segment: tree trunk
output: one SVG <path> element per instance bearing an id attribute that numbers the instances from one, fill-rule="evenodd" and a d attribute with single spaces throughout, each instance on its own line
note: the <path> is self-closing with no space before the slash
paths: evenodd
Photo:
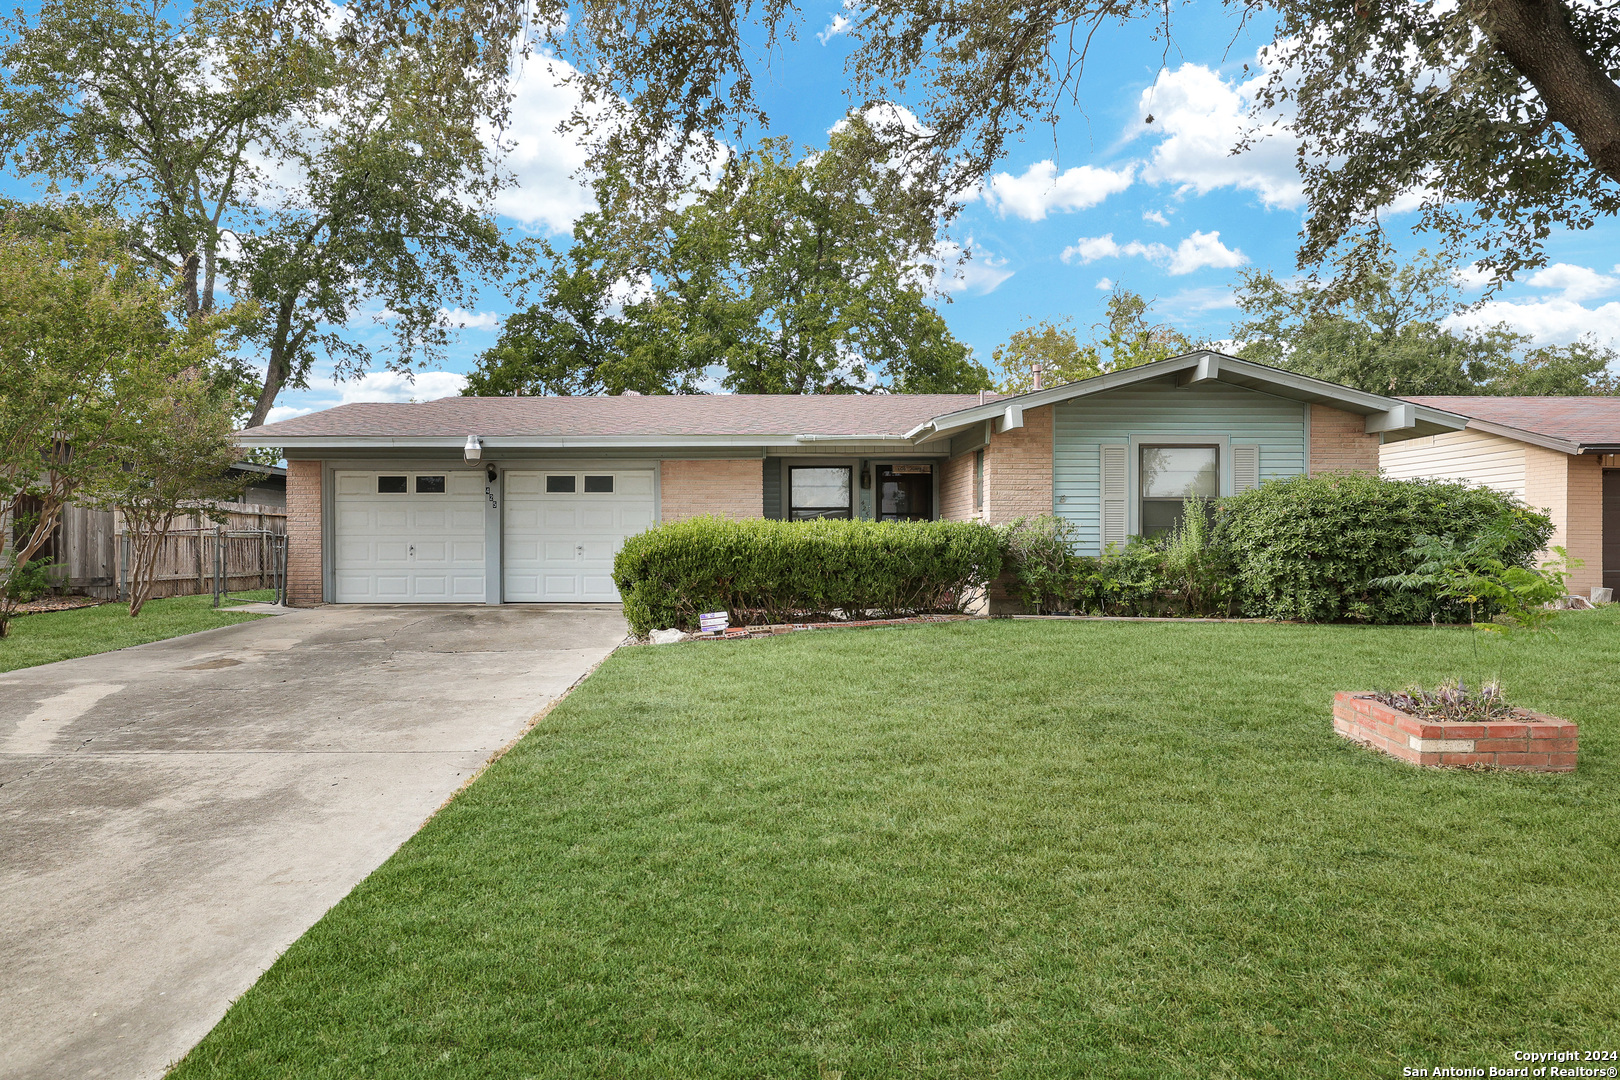
<path id="1" fill-rule="evenodd" d="M 1582 148 L 1591 164 L 1611 179 L 1620 182 L 1620 89 L 1588 49 L 1576 38 L 1561 0 L 1476 0 L 1464 9 L 1500 52 L 1535 88 L 1547 105 L 1548 117 L 1568 129 Z"/>
<path id="2" fill-rule="evenodd" d="M 294 340 L 292 333 L 292 317 L 297 296 L 283 298 L 278 307 L 276 328 L 271 342 L 270 355 L 267 362 L 264 385 L 246 427 L 251 428 L 262 426 L 291 370 L 291 352 L 301 344 Z"/>

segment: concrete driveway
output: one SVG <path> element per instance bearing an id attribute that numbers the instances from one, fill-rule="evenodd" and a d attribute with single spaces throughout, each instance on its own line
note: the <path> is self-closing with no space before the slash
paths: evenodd
<path id="1" fill-rule="evenodd" d="M 297 612 L 135 648 L 0 675 L 0 1078 L 156 1077 L 194 1045 L 282 951 L 388 856 L 539 710 L 608 654 L 627 632 L 618 607 L 333 607 Z"/>

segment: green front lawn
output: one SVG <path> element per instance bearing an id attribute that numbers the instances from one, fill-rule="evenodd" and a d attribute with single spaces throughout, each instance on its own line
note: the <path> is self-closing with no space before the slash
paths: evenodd
<path id="1" fill-rule="evenodd" d="M 0 672 L 110 651 L 236 623 L 265 616 L 212 608 L 212 594 L 153 600 L 144 605 L 139 618 L 130 618 L 127 605 L 115 603 L 63 611 L 25 615 L 12 620 L 10 634 L 0 641 Z M 271 590 L 237 594 L 237 598 L 269 600 L 274 596 Z"/>
<path id="2" fill-rule="evenodd" d="M 998 621 L 623 650 L 287 952 L 176 1070 L 178 1078 L 223 1077 L 1397 1077 L 1404 1066 L 1510 1066 L 1513 1050 L 1620 1049 L 1620 682 L 1620 610 L 1562 617 L 1558 637 L 1475 643 L 1467 631 L 1262 625 Z M 1518 702 L 1582 724 L 1581 771 L 1559 776 L 1423 771 L 1339 741 L 1329 727 L 1332 692 L 1500 668 Z"/>

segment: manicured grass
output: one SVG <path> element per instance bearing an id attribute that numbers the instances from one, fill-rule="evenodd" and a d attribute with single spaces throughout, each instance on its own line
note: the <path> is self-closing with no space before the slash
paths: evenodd
<path id="1" fill-rule="evenodd" d="M 119 649 L 266 616 L 212 608 L 212 594 L 152 600 L 145 604 L 139 617 L 132 619 L 125 604 L 114 604 L 27 615 L 12 620 L 10 635 L 0 640 L 0 672 Z M 272 600 L 272 590 L 235 594 L 237 599 Z"/>
<path id="2" fill-rule="evenodd" d="M 1391 1077 L 1407 1066 L 1508 1066 L 1513 1050 L 1614 1049 L 1620 1025 L 1619 611 L 1564 616 L 1556 636 L 1476 643 L 1463 629 L 996 621 L 623 650 L 287 952 L 176 1070 L 184 1077 Z M 1517 702 L 1581 723 L 1580 772 L 1555 776 L 1420 770 L 1344 743 L 1330 732 L 1332 692 L 1500 669 Z"/>

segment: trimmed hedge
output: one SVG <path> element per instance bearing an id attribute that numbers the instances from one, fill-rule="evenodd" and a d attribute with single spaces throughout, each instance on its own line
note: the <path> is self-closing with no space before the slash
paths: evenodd
<path id="1" fill-rule="evenodd" d="M 1371 581 L 1411 570 L 1405 551 L 1422 535 L 1467 542 L 1502 520 L 1516 539 L 1504 553 L 1504 562 L 1526 567 L 1552 536 L 1552 523 L 1546 515 L 1525 508 L 1508 494 L 1452 482 L 1394 480 L 1368 474 L 1344 473 L 1267 482 L 1256 489 L 1218 501 L 1214 542 L 1230 561 L 1245 615 L 1318 622 L 1350 620 L 1378 623 L 1410 623 L 1467 619 L 1466 611 L 1437 599 L 1431 592 L 1373 587 Z"/>
<path id="2" fill-rule="evenodd" d="M 615 560 L 614 577 L 633 633 L 642 636 L 658 628 L 697 629 L 698 615 L 710 611 L 727 610 L 733 625 L 753 625 L 834 617 L 861 618 L 962 611 L 972 594 L 1000 574 L 1001 545 L 993 529 L 973 522 L 877 522 L 827 519 L 799 522 L 702 517 L 659 526 L 628 539 Z"/>

